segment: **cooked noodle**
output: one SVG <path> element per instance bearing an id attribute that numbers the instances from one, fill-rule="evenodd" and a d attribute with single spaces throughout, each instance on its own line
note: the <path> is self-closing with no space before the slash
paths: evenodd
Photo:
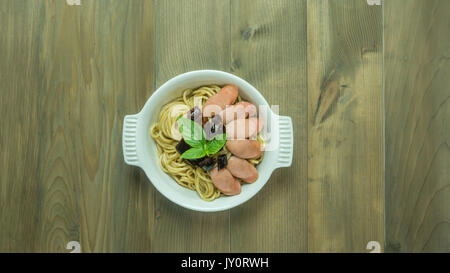
<path id="1" fill-rule="evenodd" d="M 159 165 L 161 169 L 175 179 L 178 184 L 189 189 L 197 191 L 197 192 L 203 200 L 211 201 L 221 196 L 221 192 L 215 187 L 208 173 L 202 168 L 191 165 L 182 159 L 180 154 L 177 152 L 176 147 L 180 139 L 172 129 L 177 127 L 176 122 L 178 117 L 193 108 L 195 105 L 200 107 L 199 103 L 204 104 L 208 98 L 217 93 L 221 88 L 215 85 L 201 87 L 195 90 L 189 89 L 184 90 L 181 96 L 163 106 L 158 118 L 158 122 L 153 125 L 150 130 L 151 137 L 156 141 L 159 158 Z M 262 160 L 263 156 L 259 157 L 261 158 L 249 160 L 249 162 L 255 165 L 259 164 Z M 217 154 L 227 154 L 227 158 L 231 157 L 231 153 L 227 151 L 225 145 L 222 150 Z M 263 144 L 262 138 L 258 135 L 257 140 Z M 241 101 L 240 96 L 237 101 Z"/>

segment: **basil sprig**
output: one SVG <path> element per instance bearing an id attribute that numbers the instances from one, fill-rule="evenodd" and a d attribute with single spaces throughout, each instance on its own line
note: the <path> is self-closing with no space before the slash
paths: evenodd
<path id="1" fill-rule="evenodd" d="M 181 158 L 186 159 L 194 159 L 201 158 L 205 156 L 209 156 L 214 154 L 218 152 L 225 145 L 226 141 L 226 134 L 222 134 L 214 136 L 214 138 L 209 141 L 206 140 L 205 133 L 201 125 L 191 120 L 184 117 L 180 117 L 177 121 L 178 123 L 179 129 L 183 137 L 185 142 L 192 147 L 181 155 Z"/>

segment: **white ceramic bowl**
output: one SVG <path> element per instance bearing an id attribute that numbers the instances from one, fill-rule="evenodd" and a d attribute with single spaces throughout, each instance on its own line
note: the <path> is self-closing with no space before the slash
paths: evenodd
<path id="1" fill-rule="evenodd" d="M 127 164 L 137 166 L 143 169 L 147 176 L 158 191 L 174 203 L 189 209 L 207 212 L 220 211 L 232 208 L 245 202 L 259 192 L 269 179 L 273 171 L 277 168 L 290 166 L 292 161 L 293 145 L 293 131 L 291 117 L 279 116 L 274 113 L 265 99 L 254 87 L 244 80 L 234 75 L 222 71 L 210 70 L 198 70 L 179 75 L 169 80 L 155 91 L 138 114 L 125 116 L 123 127 L 123 139 L 122 137 L 124 159 Z M 266 118 L 266 127 L 270 136 L 264 136 L 266 141 L 270 140 L 271 149 L 265 151 L 264 159 L 257 167 L 259 177 L 257 181 L 251 184 L 242 185 L 242 191 L 239 195 L 231 196 L 223 196 L 213 201 L 208 202 L 201 199 L 196 192 L 185 188 L 179 185 L 167 174 L 162 171 L 158 165 L 158 157 L 156 144 L 149 134 L 150 126 L 156 122 L 162 106 L 177 97 L 181 96 L 182 91 L 188 88 L 194 88 L 213 84 L 219 85 L 234 84 L 238 86 L 240 95 L 243 99 L 251 102 L 259 107 L 266 109 L 265 114 L 260 111 L 260 118 Z"/>

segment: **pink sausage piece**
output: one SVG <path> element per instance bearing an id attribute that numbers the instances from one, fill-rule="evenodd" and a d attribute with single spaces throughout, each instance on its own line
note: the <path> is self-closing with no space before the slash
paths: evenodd
<path id="1" fill-rule="evenodd" d="M 229 123 L 231 121 L 239 119 L 244 119 L 250 117 L 256 116 L 257 114 L 257 110 L 256 106 L 248 102 L 243 101 L 230 106 L 229 106 L 219 114 L 221 116 L 224 123 L 225 124 Z"/>
<path id="2" fill-rule="evenodd" d="M 226 143 L 226 148 L 234 155 L 240 158 L 247 159 L 253 159 L 258 158 L 261 156 L 263 148 L 262 147 L 261 143 L 256 140 L 250 140 L 244 139 L 246 140 L 228 140 Z"/>
<path id="3" fill-rule="evenodd" d="M 227 139 L 241 140 L 256 136 L 258 132 L 260 132 L 263 126 L 262 122 L 257 118 L 251 118 L 247 119 L 240 119 L 229 122 L 226 126 Z"/>
<path id="4" fill-rule="evenodd" d="M 236 195 L 240 193 L 241 191 L 241 186 L 239 182 L 234 178 L 230 172 L 230 171 L 225 168 L 220 170 L 216 167 L 209 172 L 210 176 L 214 184 L 223 194 L 228 195 Z"/>
<path id="5" fill-rule="evenodd" d="M 229 160 L 226 168 L 229 170 L 232 175 L 243 180 L 244 181 L 248 183 L 252 183 L 256 181 L 258 177 L 258 173 L 255 167 L 250 163 L 247 160 L 243 159 L 233 156 L 231 156 Z"/>
<path id="6" fill-rule="evenodd" d="M 203 107 L 203 117 L 211 117 L 215 114 L 219 114 L 223 110 L 225 109 L 227 105 L 232 105 L 236 100 L 238 96 L 238 87 L 235 85 L 226 85 L 216 94 L 210 97 L 206 102 Z"/>

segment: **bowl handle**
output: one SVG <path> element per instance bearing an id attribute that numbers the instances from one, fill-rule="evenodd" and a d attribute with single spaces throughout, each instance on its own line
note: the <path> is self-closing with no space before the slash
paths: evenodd
<path id="1" fill-rule="evenodd" d="M 288 116 L 278 116 L 278 123 L 279 131 L 278 138 L 279 142 L 278 155 L 277 163 L 275 168 L 286 167 L 290 167 L 292 163 L 294 141 L 293 136 L 293 128 L 292 119 Z"/>
<path id="2" fill-rule="evenodd" d="M 122 142 L 124 159 L 127 164 L 135 166 L 140 166 L 137 151 L 137 130 L 139 117 L 139 113 L 135 115 L 127 115 L 124 117 L 123 128 Z"/>

